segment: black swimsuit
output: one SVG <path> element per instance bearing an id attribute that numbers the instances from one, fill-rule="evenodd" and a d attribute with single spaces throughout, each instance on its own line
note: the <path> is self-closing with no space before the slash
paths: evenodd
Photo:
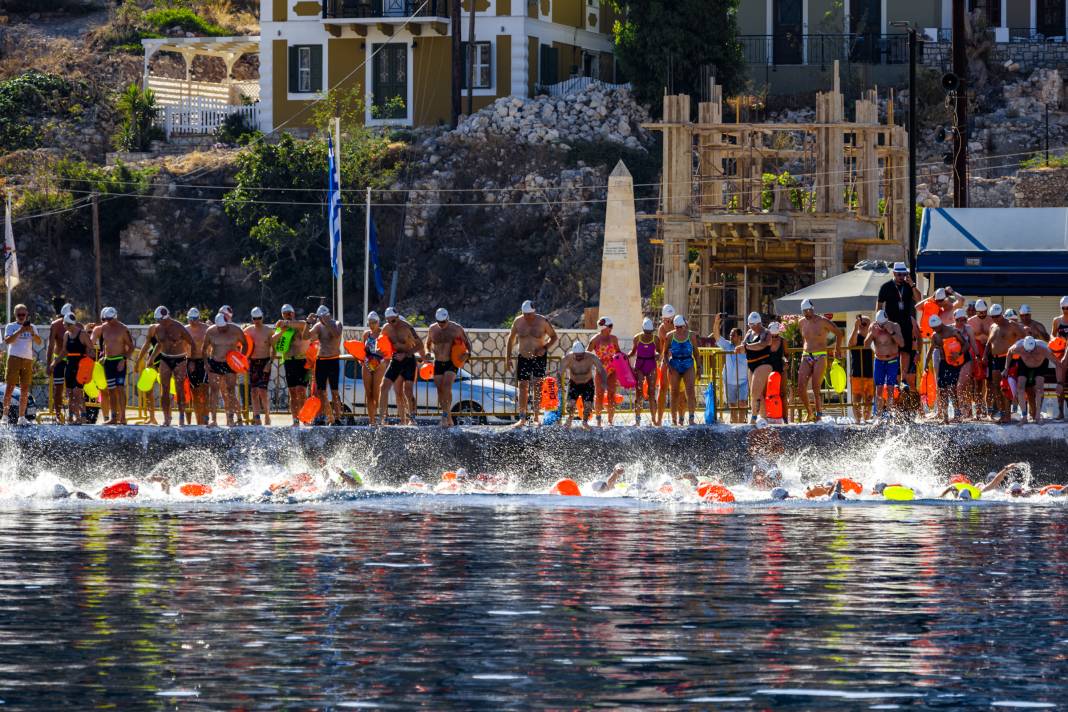
<path id="1" fill-rule="evenodd" d="M 746 360 L 750 373 L 754 372 L 761 366 L 766 365 L 771 353 L 770 345 L 763 348 L 756 350 L 745 349 Z M 748 333 L 745 339 L 746 346 L 756 344 L 760 342 L 763 334 Z"/>

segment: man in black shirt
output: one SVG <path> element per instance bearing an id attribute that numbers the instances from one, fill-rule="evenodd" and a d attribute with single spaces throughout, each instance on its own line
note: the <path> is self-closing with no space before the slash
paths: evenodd
<path id="1" fill-rule="evenodd" d="M 915 314 L 915 305 L 921 298 L 921 293 L 910 278 L 908 269 L 903 262 L 896 262 L 893 267 L 893 280 L 887 282 L 881 287 L 878 295 L 876 308 L 885 311 L 889 319 L 900 326 L 905 345 L 900 354 L 902 380 L 907 380 L 907 375 L 913 372 L 915 364 L 914 337 L 912 327 Z"/>

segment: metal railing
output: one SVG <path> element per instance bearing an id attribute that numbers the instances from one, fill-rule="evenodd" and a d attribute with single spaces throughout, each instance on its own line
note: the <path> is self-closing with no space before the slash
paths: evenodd
<path id="1" fill-rule="evenodd" d="M 450 18 L 449 0 L 427 0 L 425 4 L 420 0 L 322 0 L 322 18 L 327 19 L 404 18 L 412 17 L 423 18 Z"/>
<path id="2" fill-rule="evenodd" d="M 555 84 L 547 85 L 540 85 L 536 86 L 536 92 L 555 97 L 560 97 L 583 92 L 592 87 L 602 91 L 609 91 L 621 88 L 630 89 L 631 83 L 614 84 L 590 77 L 584 76 L 576 76 Z"/>
<path id="3" fill-rule="evenodd" d="M 746 62 L 752 65 L 803 65 L 825 67 L 832 64 L 836 60 L 853 64 L 887 65 L 906 64 L 908 59 L 907 34 L 801 34 L 781 33 L 770 35 L 740 35 L 738 39 Z"/>

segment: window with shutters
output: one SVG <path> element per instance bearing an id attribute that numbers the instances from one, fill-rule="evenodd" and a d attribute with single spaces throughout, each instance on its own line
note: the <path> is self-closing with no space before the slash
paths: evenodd
<path id="1" fill-rule="evenodd" d="M 321 45 L 294 45 L 289 47 L 289 93 L 317 93 L 323 90 L 322 81 L 323 69 L 322 64 L 323 50 Z"/>
<path id="2" fill-rule="evenodd" d="M 477 89 L 487 89 L 492 87 L 491 48 L 491 42 L 476 42 L 474 44 L 474 60 L 473 87 Z M 462 43 L 463 68 L 462 87 L 467 88 L 469 50 L 468 42 Z"/>

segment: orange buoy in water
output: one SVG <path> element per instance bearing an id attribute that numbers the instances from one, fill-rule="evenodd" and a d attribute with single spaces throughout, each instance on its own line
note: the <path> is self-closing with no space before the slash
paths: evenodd
<path id="1" fill-rule="evenodd" d="M 178 489 L 181 494 L 188 497 L 201 497 L 212 493 L 212 488 L 210 485 L 199 483 L 182 483 Z"/>
<path id="2" fill-rule="evenodd" d="M 122 481 L 103 487 L 100 493 L 100 499 L 107 499 L 130 498 L 137 496 L 139 489 L 138 485 L 134 482 L 130 481 Z"/>
<path id="3" fill-rule="evenodd" d="M 699 497 L 706 501 L 723 502 L 734 502 L 735 498 L 732 492 L 722 485 L 710 482 L 702 482 L 698 484 L 697 492 Z"/>
<path id="4" fill-rule="evenodd" d="M 564 478 L 557 481 L 550 489 L 550 494 L 565 496 L 582 496 L 577 483 L 573 480 L 568 478 Z"/>
<path id="5" fill-rule="evenodd" d="M 1060 485 L 1054 484 L 1043 487 L 1039 492 L 1040 495 L 1047 495 L 1054 492 L 1059 492 L 1064 489 L 1065 485 Z"/>
<path id="6" fill-rule="evenodd" d="M 343 345 L 346 352 L 354 359 L 358 361 L 363 361 L 366 357 L 366 346 L 361 340 L 346 340 Z"/>
<path id="7" fill-rule="evenodd" d="M 298 414 L 298 418 L 302 423 L 307 424 L 311 423 L 317 416 L 321 407 L 321 400 L 317 395 L 312 395 L 304 403 Z"/>
<path id="8" fill-rule="evenodd" d="M 950 484 L 962 483 L 967 484 L 973 484 L 971 480 L 966 475 L 962 474 L 955 474 L 950 480 Z"/>
<path id="9" fill-rule="evenodd" d="M 863 493 L 863 487 L 860 483 L 848 478 L 839 478 L 838 482 L 840 483 L 842 491 L 847 493 L 851 493 L 859 495 Z"/>
<path id="10" fill-rule="evenodd" d="M 442 474 L 441 479 L 444 481 L 455 481 L 459 478 L 457 472 L 453 471 L 447 471 Z"/>
<path id="11" fill-rule="evenodd" d="M 430 362 L 426 362 L 419 367 L 418 372 L 419 379 L 427 380 L 432 380 L 434 376 L 434 364 Z"/>
<path id="12" fill-rule="evenodd" d="M 229 351 L 226 355 L 226 362 L 235 373 L 243 373 L 247 371 L 249 367 L 249 363 L 248 359 L 243 353 L 236 351 Z"/>

